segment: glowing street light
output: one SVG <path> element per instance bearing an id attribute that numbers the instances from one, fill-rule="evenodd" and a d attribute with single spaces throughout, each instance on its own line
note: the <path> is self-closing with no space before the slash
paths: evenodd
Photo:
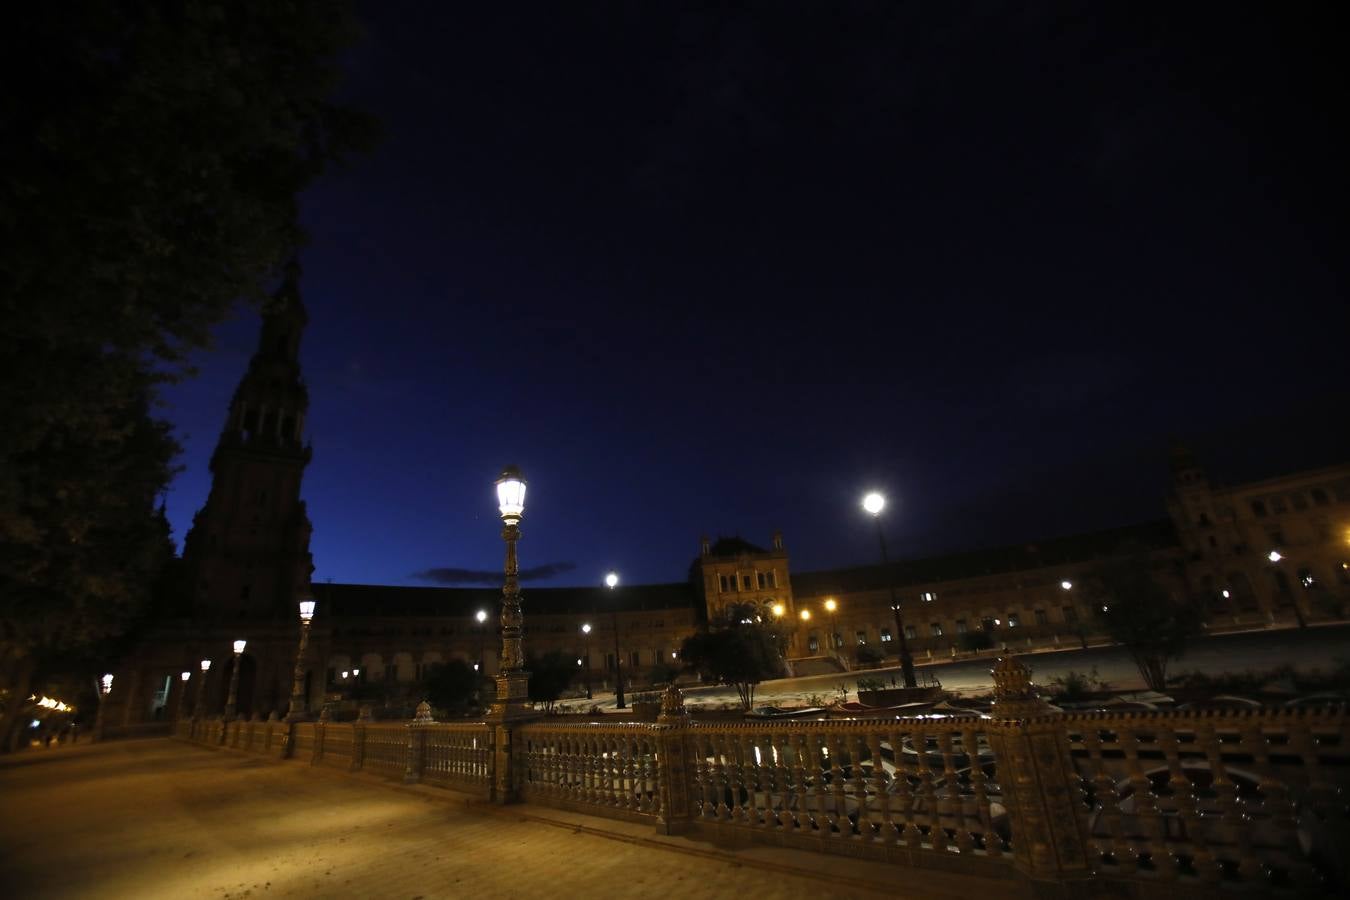
<path id="1" fill-rule="evenodd" d="M 618 572 L 611 571 L 604 577 L 604 582 L 611 592 L 611 601 L 610 605 L 614 644 L 615 669 L 616 677 L 616 708 L 621 709 L 626 708 L 623 686 L 622 669 L 619 640 L 619 632 L 617 618 L 617 608 L 612 596 L 619 582 Z"/>
<path id="2" fill-rule="evenodd" d="M 305 713 L 306 701 L 304 686 L 305 656 L 309 638 L 311 624 L 317 606 L 314 599 L 307 597 L 298 603 L 301 632 L 293 673 L 292 691 L 285 722 L 299 722 Z"/>
<path id="3" fill-rule="evenodd" d="M 589 638 L 592 628 L 589 623 L 583 623 L 581 627 L 581 631 L 584 637 L 585 651 L 585 677 L 586 693 L 587 699 L 593 699 L 592 684 L 591 682 Z"/>
<path id="4" fill-rule="evenodd" d="M 207 680 L 207 676 L 212 664 L 211 660 L 207 659 L 202 659 L 199 665 L 202 677 L 198 685 L 197 697 L 195 702 L 194 719 L 201 719 L 205 714 L 205 689 Z"/>
<path id="5" fill-rule="evenodd" d="M 480 669 L 484 661 L 484 635 L 485 631 L 484 627 L 488 614 L 486 610 L 480 609 L 475 613 L 475 618 L 477 622 L 478 642 L 478 650 L 477 657 L 478 661 L 474 666 L 476 672 Z"/>
<path id="6" fill-rule="evenodd" d="M 176 713 L 176 721 L 183 721 L 188 689 L 188 683 L 192 675 L 191 671 L 184 671 L 180 673 L 180 680 L 181 684 Z"/>
<path id="7" fill-rule="evenodd" d="M 521 534 L 519 524 L 523 517 L 526 482 L 517 466 L 507 466 L 495 483 L 499 510 L 503 523 L 502 537 L 506 545 L 505 573 L 501 618 L 501 648 L 498 673 L 496 677 L 497 691 L 489 715 L 499 721 L 526 717 L 532 714 L 528 701 L 528 674 L 525 670 L 522 642 L 523 622 L 520 599 L 517 545 Z"/>
<path id="8" fill-rule="evenodd" d="M 832 651 L 837 650 L 840 644 L 840 639 L 837 630 L 836 619 L 835 615 L 838 605 L 835 599 L 831 597 L 824 600 L 824 608 L 830 615 L 830 642 Z"/>
<path id="9" fill-rule="evenodd" d="M 1271 550 L 1268 555 L 1269 562 L 1276 563 L 1280 562 L 1283 558 L 1282 554 L 1277 550 Z"/>
<path id="10" fill-rule="evenodd" d="M 899 656 L 905 688 L 913 688 L 917 686 L 915 677 L 913 660 L 910 654 L 900 608 L 900 603 L 896 591 L 893 572 L 889 561 L 884 532 L 880 515 L 886 504 L 885 497 L 878 492 L 870 492 L 863 498 L 862 505 L 865 511 L 874 516 L 881 553 L 882 564 L 887 576 L 898 641 Z"/>
<path id="11" fill-rule="evenodd" d="M 239 677 L 239 672 L 241 665 L 241 660 L 247 641 L 240 639 L 233 642 L 234 658 L 231 670 L 231 674 L 226 704 L 224 712 L 224 719 L 229 722 L 235 718 Z M 222 741 L 224 738 L 224 730 L 222 730 Z"/>
<path id="12" fill-rule="evenodd" d="M 782 618 L 786 612 L 786 606 L 780 602 L 774 604 L 772 607 L 772 613 L 777 618 Z"/>
<path id="13" fill-rule="evenodd" d="M 1072 582 L 1068 580 L 1063 580 L 1060 584 L 1061 588 L 1066 591 L 1071 590 L 1073 586 Z"/>
<path id="14" fill-rule="evenodd" d="M 103 730 L 105 699 L 110 692 L 114 677 L 111 673 L 103 675 L 97 683 L 99 700 L 94 731 L 94 740 L 102 740 Z"/>

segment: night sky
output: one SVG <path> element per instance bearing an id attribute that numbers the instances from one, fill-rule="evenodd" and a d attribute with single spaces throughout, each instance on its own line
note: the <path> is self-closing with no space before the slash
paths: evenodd
<path id="1" fill-rule="evenodd" d="M 1024 4 L 770 3 L 754 4 L 364 4 L 366 40 L 351 53 L 342 97 L 380 117 L 386 137 L 377 152 L 329 175 L 305 197 L 304 295 L 312 317 L 303 348 L 314 455 L 303 489 L 314 525 L 315 580 L 422 585 L 427 568 L 499 569 L 502 550 L 491 483 L 505 463 L 519 463 L 529 479 L 521 566 L 552 566 L 542 584 L 593 584 L 612 565 L 631 581 L 681 581 L 703 535 L 740 534 L 763 545 L 781 528 L 796 571 L 873 562 L 875 541 L 858 498 L 872 486 L 891 494 L 886 526 L 899 557 L 1022 541 L 1165 516 L 1168 446 L 1184 439 L 1220 479 L 1238 481 L 1348 459 L 1344 219 L 1348 198 L 1340 28 L 1310 4 Z M 256 316 L 244 312 L 197 361 L 201 376 L 170 391 L 167 411 L 187 450 L 168 502 L 177 541 L 208 493 L 207 461 L 256 334 Z"/>

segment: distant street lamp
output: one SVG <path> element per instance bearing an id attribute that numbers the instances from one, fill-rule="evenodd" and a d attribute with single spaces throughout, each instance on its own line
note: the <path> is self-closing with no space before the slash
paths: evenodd
<path id="1" fill-rule="evenodd" d="M 831 632 L 830 641 L 832 651 L 838 649 L 841 642 L 838 634 L 835 614 L 838 605 L 834 598 L 827 598 L 824 603 L 824 607 L 829 614 Z"/>
<path id="2" fill-rule="evenodd" d="M 233 642 L 234 657 L 224 715 L 226 721 L 234 720 L 236 709 L 240 666 L 243 653 L 247 642 L 241 639 Z"/>
<path id="3" fill-rule="evenodd" d="M 593 698 L 591 678 L 590 655 L 590 649 L 589 639 L 592 628 L 589 623 L 583 623 L 581 630 L 584 636 L 585 656 L 585 675 L 586 695 L 588 700 Z"/>
<path id="4" fill-rule="evenodd" d="M 517 543 L 520 537 L 519 524 L 523 516 L 526 485 L 519 469 L 509 465 L 496 482 L 499 511 L 504 524 L 502 536 L 506 545 L 505 574 L 501 619 L 502 642 L 498 673 L 496 677 L 497 692 L 489 714 L 494 719 L 503 720 L 528 716 L 531 712 L 528 703 L 528 674 L 525 670 L 522 643 L 523 616 L 521 611 L 518 573 Z"/>
<path id="5" fill-rule="evenodd" d="M 781 603 L 775 603 L 772 607 L 772 612 L 775 617 L 780 619 L 786 614 L 786 608 L 784 604 L 780 602 Z"/>
<path id="6" fill-rule="evenodd" d="M 292 692 L 286 718 L 286 722 L 298 722 L 304 714 L 307 703 L 304 686 L 304 671 L 305 656 L 309 638 L 311 623 L 315 612 L 316 602 L 308 598 L 299 602 L 299 614 L 301 622 L 301 632 L 293 674 Z"/>
<path id="7" fill-rule="evenodd" d="M 1290 598 L 1298 627 L 1307 628 L 1307 622 L 1301 607 L 1300 598 L 1296 593 L 1291 594 L 1288 588 L 1287 580 L 1281 581 L 1279 577 L 1275 577 L 1276 587 L 1280 594 Z M 1275 566 L 1285 558 L 1277 549 L 1273 549 L 1266 555 L 1271 564 Z M 1283 575 L 1276 568 L 1277 575 Z"/>
<path id="8" fill-rule="evenodd" d="M 482 671 L 484 660 L 484 639 L 485 629 L 484 624 L 488 616 L 486 610 L 481 609 L 476 612 L 475 618 L 477 622 L 478 642 L 478 651 L 477 656 L 478 662 L 474 664 L 475 671 Z"/>
<path id="9" fill-rule="evenodd" d="M 622 709 L 626 708 L 623 686 L 622 670 L 619 641 L 619 633 L 616 604 L 614 598 L 614 592 L 619 582 L 619 577 L 616 572 L 611 571 L 605 577 L 605 583 L 611 593 L 611 601 L 610 605 L 614 642 L 615 669 L 616 675 L 616 709 Z"/>
<path id="10" fill-rule="evenodd" d="M 195 705 L 194 718 L 199 719 L 205 716 L 205 704 L 206 700 L 205 693 L 208 672 L 211 667 L 211 660 L 205 659 L 200 661 L 200 669 L 202 676 L 198 689 Z"/>
<path id="11" fill-rule="evenodd" d="M 181 684 L 177 708 L 176 721 L 180 721 L 184 718 L 185 703 L 188 690 L 188 683 L 191 677 L 191 671 L 182 671 L 180 675 Z"/>
<path id="12" fill-rule="evenodd" d="M 106 698 L 110 692 L 114 677 L 111 673 L 102 675 L 97 684 L 99 700 L 94 731 L 94 741 L 102 740 L 103 734 L 104 713 L 106 702 Z"/>
<path id="13" fill-rule="evenodd" d="M 873 516 L 876 523 L 883 567 L 887 577 L 899 648 L 899 656 L 905 688 L 913 688 L 917 686 L 915 677 L 913 660 L 910 654 L 901 613 L 900 605 L 895 586 L 894 577 L 889 561 L 885 537 L 880 515 L 886 504 L 885 497 L 878 492 L 871 492 L 864 497 L 862 503 L 864 510 Z"/>
<path id="14" fill-rule="evenodd" d="M 1081 623 L 1077 623 L 1077 633 L 1079 637 L 1082 649 L 1088 649 L 1087 631 L 1085 625 Z M 1068 580 L 1061 580 L 1060 585 L 1061 589 L 1067 593 L 1072 591 L 1074 586 L 1072 582 Z M 1069 597 L 1069 609 L 1075 609 L 1073 602 L 1072 596 Z"/>

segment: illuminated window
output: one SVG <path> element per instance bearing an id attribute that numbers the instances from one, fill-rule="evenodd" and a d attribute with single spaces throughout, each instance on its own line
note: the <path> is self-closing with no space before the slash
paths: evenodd
<path id="1" fill-rule="evenodd" d="M 1007 621 L 1007 626 L 1011 628 L 1020 626 L 1020 614 L 1013 612 L 1008 614 Z"/>
<path id="2" fill-rule="evenodd" d="M 817 652 L 819 649 L 819 642 L 817 636 L 813 634 L 808 639 L 808 649 L 812 652 Z"/>
<path id="3" fill-rule="evenodd" d="M 923 602 L 933 602 L 936 598 L 935 592 L 924 592 L 919 596 Z"/>
<path id="4" fill-rule="evenodd" d="M 940 623 L 930 623 L 930 632 L 932 636 L 939 637 L 943 635 L 943 629 Z"/>
<path id="5" fill-rule="evenodd" d="M 889 628 L 881 628 L 879 634 L 881 643 L 888 643 L 892 641 L 893 636 Z"/>
<path id="6" fill-rule="evenodd" d="M 866 645 L 866 633 L 863 629 L 855 632 L 856 643 L 859 645 Z"/>

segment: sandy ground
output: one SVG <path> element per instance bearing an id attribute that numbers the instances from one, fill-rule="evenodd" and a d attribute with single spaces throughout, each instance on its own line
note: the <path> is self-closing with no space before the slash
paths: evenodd
<path id="1" fill-rule="evenodd" d="M 888 896 L 916 896 L 915 878 L 927 879 L 923 895 L 946 898 L 969 896 L 959 884 L 932 891 L 934 874 L 801 854 L 786 857 L 768 847 L 734 854 L 681 838 L 650 838 L 654 829 L 571 814 L 549 824 L 518 813 L 470 808 L 456 795 L 425 797 L 434 788 L 402 788 L 347 775 L 161 739 L 26 751 L 0 761 L 0 882 L 7 897 L 189 898 L 350 897 L 425 900 L 441 897 L 610 897 L 785 898 L 824 893 L 832 897 L 883 897 L 871 888 L 888 887 Z"/>

